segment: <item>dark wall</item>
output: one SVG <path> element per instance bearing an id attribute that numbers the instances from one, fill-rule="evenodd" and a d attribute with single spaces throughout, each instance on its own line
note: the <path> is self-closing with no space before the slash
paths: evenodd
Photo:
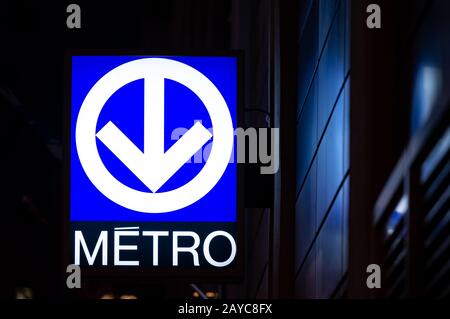
<path id="1" fill-rule="evenodd" d="M 272 49 L 271 44 L 271 22 L 273 1 L 268 0 L 258 1 L 251 0 L 247 1 L 236 0 L 232 2 L 232 12 L 231 19 L 232 29 L 231 38 L 232 48 L 243 50 L 245 63 L 245 77 L 244 81 L 245 103 L 244 107 L 245 125 L 249 127 L 270 127 L 273 116 L 270 96 L 271 92 L 270 71 L 272 67 L 270 57 Z M 237 285 L 227 285 L 226 296 L 230 298 L 269 298 L 271 247 L 271 219 L 273 192 L 272 179 L 270 175 L 262 176 L 259 172 L 259 166 L 246 165 L 245 186 L 245 197 L 246 207 L 245 212 L 246 248 L 246 267 L 243 282 Z"/>
<path id="2" fill-rule="evenodd" d="M 297 110 L 297 196 L 295 216 L 295 248 L 296 296 L 303 298 L 330 298 L 344 277 L 347 270 L 347 237 L 349 176 L 349 91 L 350 87 L 349 42 L 349 6 L 347 1 L 301 1 L 300 23 L 298 85 L 299 96 Z"/>

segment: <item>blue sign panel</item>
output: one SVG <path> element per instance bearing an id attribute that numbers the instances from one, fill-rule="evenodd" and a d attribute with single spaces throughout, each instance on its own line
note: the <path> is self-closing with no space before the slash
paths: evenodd
<path id="1" fill-rule="evenodd" d="M 235 154 L 238 93 L 238 57 L 124 56 L 73 55 L 70 59 L 71 70 L 70 81 L 70 199 L 69 210 L 71 263 L 86 266 L 107 268 L 134 267 L 155 267 L 183 269 L 223 269 L 231 271 L 236 268 L 239 247 L 238 228 L 237 171 Z"/>
<path id="2" fill-rule="evenodd" d="M 236 166 L 234 158 L 234 151 L 237 108 L 237 57 L 99 56 L 72 56 L 71 77 L 70 218 L 71 222 L 93 221 L 160 222 L 236 222 Z"/>

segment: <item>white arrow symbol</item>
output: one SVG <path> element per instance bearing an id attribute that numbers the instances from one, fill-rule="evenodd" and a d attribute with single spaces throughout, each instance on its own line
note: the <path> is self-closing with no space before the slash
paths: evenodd
<path id="1" fill-rule="evenodd" d="M 110 121 L 95 135 L 153 192 L 157 192 L 159 188 L 163 186 L 212 136 L 210 132 L 200 123 L 196 122 L 192 128 L 188 131 L 166 152 L 164 152 L 164 77 L 145 77 L 144 83 L 144 153 L 114 124 Z"/>

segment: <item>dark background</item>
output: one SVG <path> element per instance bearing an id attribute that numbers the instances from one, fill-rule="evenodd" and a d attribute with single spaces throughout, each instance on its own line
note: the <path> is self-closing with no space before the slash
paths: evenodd
<path id="1" fill-rule="evenodd" d="M 416 297 L 448 298 L 450 293 L 450 250 L 448 142 L 450 81 L 450 3 L 444 0 L 378 0 L 382 13 L 382 28 L 370 30 L 366 25 L 366 7 L 373 1 L 359 0 L 213 0 L 173 0 L 169 1 L 128 1 L 115 4 L 104 1 L 80 1 L 82 29 L 66 28 L 67 2 L 3 1 L 0 7 L 0 128 L 2 145 L 2 212 L 1 297 L 15 298 L 17 289 L 32 288 L 34 298 L 97 298 L 108 293 L 117 297 L 126 293 L 142 298 L 196 297 L 192 285 L 197 283 L 195 276 L 173 284 L 142 279 L 139 283 L 91 280 L 76 292 L 65 289 L 65 273 L 59 264 L 66 247 L 61 246 L 61 222 L 63 198 L 65 115 L 64 51 L 69 48 L 163 50 L 242 50 L 245 62 L 244 97 L 245 126 L 280 128 L 280 171 L 272 176 L 260 176 L 258 165 L 245 165 L 245 202 L 246 270 L 241 282 L 212 281 L 195 286 L 220 298 L 393 298 Z M 366 285 L 366 266 L 372 262 L 382 266 L 382 290 L 369 290 Z M 399 214 L 396 206 L 404 194 L 407 199 L 407 213 Z M 423 167 L 431 167 L 431 175 L 424 176 Z"/>

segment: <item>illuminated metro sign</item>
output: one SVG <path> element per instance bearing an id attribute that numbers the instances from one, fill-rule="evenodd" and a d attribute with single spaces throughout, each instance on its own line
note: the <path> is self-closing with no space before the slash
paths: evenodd
<path id="1" fill-rule="evenodd" d="M 70 250 L 69 263 L 99 270 L 118 269 L 122 268 L 155 271 L 162 269 L 168 270 L 197 269 L 204 272 L 236 268 L 240 253 L 238 194 L 238 167 L 233 159 L 235 144 L 234 132 L 238 124 L 238 59 L 236 55 L 210 56 L 90 55 L 77 53 L 69 55 L 70 74 L 70 143 L 68 243 Z"/>

